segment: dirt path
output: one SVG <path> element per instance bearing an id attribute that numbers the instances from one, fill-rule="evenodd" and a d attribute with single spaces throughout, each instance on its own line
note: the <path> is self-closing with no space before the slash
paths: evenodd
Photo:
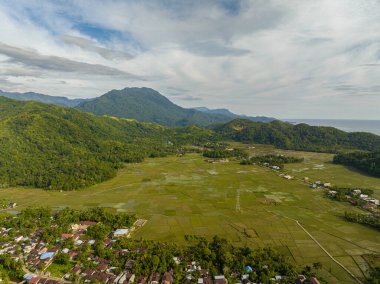
<path id="1" fill-rule="evenodd" d="M 332 256 L 319 242 L 305 227 L 301 225 L 301 224 L 298 220 L 285 216 L 279 214 L 271 211 L 267 211 L 272 213 L 291 220 L 295 222 L 321 249 L 327 254 L 329 258 L 337 264 L 349 274 L 357 283 L 362 284 L 364 283 L 356 277 L 352 272 L 341 263 Z"/>

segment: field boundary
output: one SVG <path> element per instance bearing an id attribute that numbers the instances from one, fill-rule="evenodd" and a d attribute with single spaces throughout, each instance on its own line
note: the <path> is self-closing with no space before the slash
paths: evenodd
<path id="1" fill-rule="evenodd" d="M 357 283 L 362 284 L 364 283 L 356 277 L 352 272 L 341 263 L 332 256 L 319 242 L 301 223 L 297 220 L 271 211 L 267 211 L 272 213 L 291 220 L 295 222 L 321 249 L 328 255 L 331 260 L 332 260 L 347 272 Z"/>

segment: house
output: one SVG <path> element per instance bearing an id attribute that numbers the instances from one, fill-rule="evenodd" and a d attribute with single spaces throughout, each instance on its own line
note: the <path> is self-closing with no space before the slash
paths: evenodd
<path id="1" fill-rule="evenodd" d="M 280 167 L 278 166 L 272 166 L 268 167 L 274 170 L 280 170 Z"/>
<path id="2" fill-rule="evenodd" d="M 130 273 L 126 274 L 126 279 L 127 283 L 132 284 L 130 283 L 134 283 L 135 278 L 135 274 L 128 274 Z"/>
<path id="3" fill-rule="evenodd" d="M 61 234 L 61 239 L 65 240 L 66 239 L 73 238 L 74 240 L 75 241 L 79 239 L 80 235 L 78 234 L 71 234 L 63 233 L 65 234 Z"/>
<path id="4" fill-rule="evenodd" d="M 228 282 L 224 275 L 218 275 L 220 276 L 215 276 L 214 279 L 214 284 L 228 284 Z"/>
<path id="5" fill-rule="evenodd" d="M 181 262 L 179 257 L 173 257 L 174 262 L 175 262 L 178 266 Z"/>
<path id="6" fill-rule="evenodd" d="M 173 282 L 173 276 L 171 272 L 165 272 L 162 278 L 161 283 L 162 284 L 172 284 Z"/>
<path id="7" fill-rule="evenodd" d="M 316 277 L 311 277 L 310 280 L 310 284 L 320 284 L 320 283 Z"/>
<path id="8" fill-rule="evenodd" d="M 51 251 L 43 253 L 42 253 L 40 257 L 41 260 L 50 259 L 54 257 L 55 253 L 53 252 L 49 252 Z"/>
<path id="9" fill-rule="evenodd" d="M 352 195 L 357 195 L 361 194 L 361 190 L 359 189 L 354 190 L 352 191 Z"/>
<path id="10" fill-rule="evenodd" d="M 322 185 L 326 188 L 330 188 L 332 186 L 331 183 L 325 183 Z"/>
<path id="11" fill-rule="evenodd" d="M 376 205 L 372 204 L 366 204 L 361 207 L 366 210 L 372 211 L 376 209 Z"/>
<path id="12" fill-rule="evenodd" d="M 287 175 L 282 176 L 284 177 L 284 178 L 289 180 L 293 179 L 293 177 L 287 174 Z"/>
<path id="13" fill-rule="evenodd" d="M 89 226 L 97 224 L 97 222 L 89 221 L 82 221 L 76 224 L 72 224 L 71 227 L 72 230 L 87 230 Z"/>
<path id="14" fill-rule="evenodd" d="M 148 279 L 148 284 L 158 284 L 160 279 L 160 274 L 157 272 L 155 272 L 151 274 Z"/>
<path id="15" fill-rule="evenodd" d="M 328 192 L 329 197 L 330 196 L 335 196 L 337 193 L 337 191 L 331 190 Z"/>
<path id="16" fill-rule="evenodd" d="M 125 229 L 117 229 L 113 234 L 114 237 L 120 237 L 127 236 L 129 233 L 129 229 L 127 228 Z"/>
<path id="17" fill-rule="evenodd" d="M 17 204 L 17 203 L 12 202 L 10 203 L 9 203 L 8 207 L 11 208 L 15 208 Z"/>
<path id="18" fill-rule="evenodd" d="M 147 277 L 143 276 L 139 276 L 136 281 L 137 284 L 146 284 L 147 282 Z"/>
<path id="19" fill-rule="evenodd" d="M 369 197 L 367 196 L 369 195 L 364 194 L 360 194 L 359 197 L 360 199 L 364 200 Z"/>

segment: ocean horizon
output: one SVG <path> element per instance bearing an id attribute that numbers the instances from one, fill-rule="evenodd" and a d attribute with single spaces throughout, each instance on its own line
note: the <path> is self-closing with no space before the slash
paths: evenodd
<path id="1" fill-rule="evenodd" d="M 334 127 L 347 132 L 369 132 L 375 134 L 380 135 L 380 120 L 361 120 L 339 119 L 284 119 L 282 120 L 294 124 L 305 123 L 314 126 L 329 126 Z"/>

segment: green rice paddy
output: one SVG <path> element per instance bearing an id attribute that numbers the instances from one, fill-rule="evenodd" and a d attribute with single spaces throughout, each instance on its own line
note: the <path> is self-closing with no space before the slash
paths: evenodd
<path id="1" fill-rule="evenodd" d="M 67 192 L 53 192 L 36 189 L 16 188 L 0 189 L 0 198 L 6 198 L 18 203 L 18 210 L 33 205 L 61 208 L 67 206 L 78 208 L 98 206 L 110 208 L 115 211 L 136 213 L 137 216 L 148 220 L 145 226 L 136 232 L 134 237 L 173 242 L 185 242 L 184 235 L 189 234 L 208 236 L 219 235 L 229 239 L 238 245 L 248 245 L 253 247 L 269 245 L 276 247 L 300 265 L 322 262 L 323 267 L 319 274 L 329 283 L 356 283 L 347 273 L 334 263 L 296 223 L 286 217 L 296 219 L 338 260 L 362 280 L 368 267 L 366 254 L 380 253 L 380 233 L 373 229 L 357 224 L 345 222 L 341 217 L 348 210 L 359 210 L 345 203 L 335 202 L 324 197 L 321 190 L 313 190 L 299 180 L 285 180 L 272 171 L 258 166 L 244 166 L 235 161 L 224 163 L 208 163 L 198 154 L 189 154 L 182 157 L 175 156 L 151 159 L 139 164 L 129 164 L 113 179 L 84 190 Z M 312 180 L 319 180 L 342 186 L 355 186 L 375 189 L 375 196 L 380 199 L 380 179 L 369 177 L 339 165 L 331 164 L 332 155 L 326 154 L 277 150 L 271 147 L 254 145 L 255 149 L 239 143 L 239 147 L 246 147 L 252 154 L 263 153 L 281 153 L 305 158 L 305 162 L 287 165 L 285 169 L 290 174 L 299 178 L 308 177 Z"/>

